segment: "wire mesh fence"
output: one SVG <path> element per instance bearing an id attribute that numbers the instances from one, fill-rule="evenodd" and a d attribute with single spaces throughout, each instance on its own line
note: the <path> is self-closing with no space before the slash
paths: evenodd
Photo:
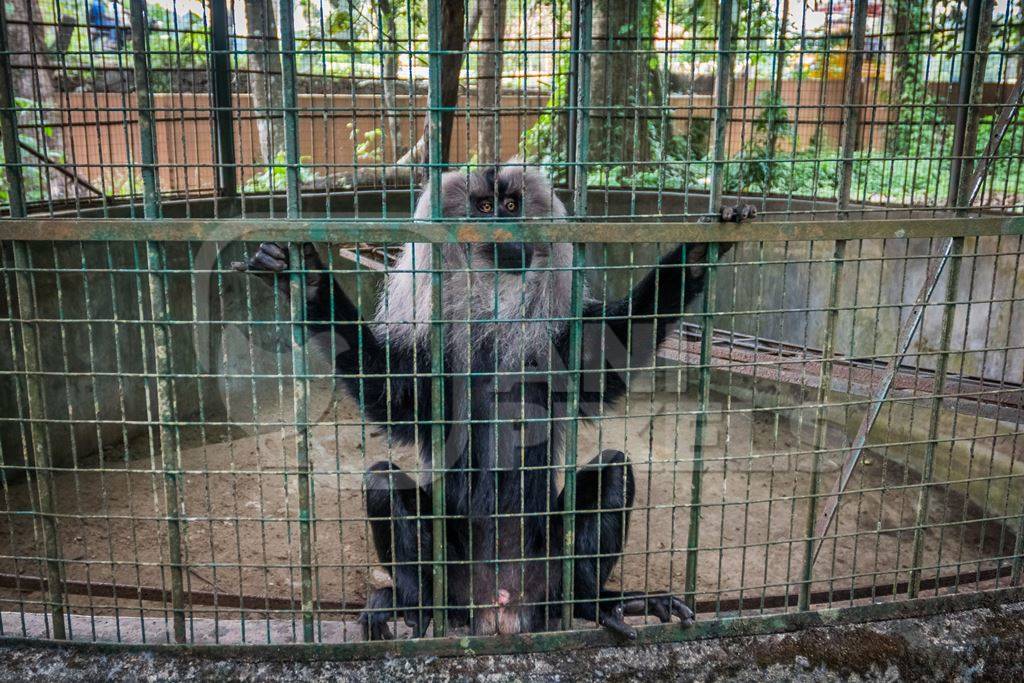
<path id="1" fill-rule="evenodd" d="M 364 642 L 396 636 L 406 652 L 494 651 L 628 638 L 663 639 L 801 626 L 833 607 L 850 620 L 1018 595 L 1024 556 L 1024 469 L 1019 438 L 1024 380 L 1021 298 L 1022 18 L 1020 3 L 675 3 L 506 0 L 390 2 L 95 3 L 16 1 L 1 14 L 0 91 L 7 218 L 0 225 L 0 636 L 130 643 L 341 644 L 332 654 L 385 652 Z"/>

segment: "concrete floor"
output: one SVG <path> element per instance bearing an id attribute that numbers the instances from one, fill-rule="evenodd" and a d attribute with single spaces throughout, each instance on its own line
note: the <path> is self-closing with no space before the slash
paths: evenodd
<path id="1" fill-rule="evenodd" d="M 1007 681 L 1024 680 L 1024 602 L 918 618 L 806 629 L 790 634 L 696 640 L 685 643 L 567 650 L 554 653 L 492 656 L 396 658 L 346 662 L 318 661 L 289 661 L 287 652 L 277 651 L 272 659 L 244 656 L 232 659 L 214 658 L 196 650 L 104 653 L 95 649 L 0 641 L 0 681 L 162 680 L 333 681 L 415 681 L 468 680 L 505 681 L 628 680 L 733 681 L 887 681 L 910 680 Z"/>

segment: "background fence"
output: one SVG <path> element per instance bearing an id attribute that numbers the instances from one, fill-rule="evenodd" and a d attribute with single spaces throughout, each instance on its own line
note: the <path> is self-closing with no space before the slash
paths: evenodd
<path id="1" fill-rule="evenodd" d="M 605 304 L 624 296 L 675 242 L 736 241 L 728 258 L 707 255 L 708 289 L 647 366 L 628 369 L 627 397 L 568 438 L 565 459 L 552 458 L 560 486 L 602 448 L 622 449 L 637 468 L 637 502 L 615 585 L 682 595 L 699 613 L 694 629 L 648 624 L 640 638 L 658 640 L 798 627 L 818 620 L 821 608 L 842 606 L 841 619 L 860 619 L 1018 596 L 1024 550 L 1024 467 L 1019 437 L 1024 394 L 1021 294 L 1022 12 L 1018 2 L 686 3 L 536 1 L 308 3 L 109 4 L 98 20 L 83 3 L 16 0 L 3 16 L 0 68 L 8 219 L 0 225 L 5 267 L 0 288 L 0 635 L 126 642 L 343 643 L 335 655 L 381 652 L 388 646 L 364 645 L 354 618 L 371 591 L 389 583 L 371 544 L 361 480 L 369 463 L 382 459 L 434 475 L 343 391 L 329 355 L 300 343 L 312 330 L 274 289 L 229 268 L 264 239 L 316 243 L 338 282 L 368 318 L 402 243 L 574 242 L 586 257 L 563 270 Z M 575 219 L 506 225 L 408 221 L 421 183 L 447 167 L 466 172 L 513 156 L 545 171 Z M 594 629 L 516 639 L 400 640 L 403 652 L 485 651 L 606 641 L 611 635 Z M 696 222 L 739 200 L 759 208 L 757 222 L 729 227 Z M 436 546 L 427 561 L 440 577 L 455 564 Z M 434 636 L 451 613 L 439 604 Z M 432 388 L 454 376 L 435 367 Z"/>

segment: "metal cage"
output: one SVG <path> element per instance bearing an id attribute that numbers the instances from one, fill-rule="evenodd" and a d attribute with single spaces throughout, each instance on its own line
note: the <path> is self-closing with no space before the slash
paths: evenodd
<path id="1" fill-rule="evenodd" d="M 0 314 L 0 638 L 87 641 L 117 648 L 178 644 L 234 650 L 304 643 L 310 656 L 523 651 L 616 642 L 616 635 L 575 614 L 574 571 L 579 562 L 612 562 L 610 586 L 681 597 L 698 617 L 690 628 L 632 616 L 640 643 L 759 632 L 945 610 L 1020 597 L 1024 552 L 1022 281 L 1024 13 L 1018 0 L 952 2 L 743 0 L 723 3 L 568 0 L 245 1 L 231 2 L 13 0 L 0 15 L 0 110 L 5 170 Z M 540 560 L 564 591 L 542 631 L 496 637 L 472 632 L 454 614 L 496 608 L 492 603 L 449 604 L 460 566 L 522 566 L 537 556 L 455 557 L 446 494 L 446 442 L 459 427 L 510 421 L 565 433 L 541 467 L 565 494 L 566 508 L 539 513 L 561 521 Z M 370 420 L 363 391 L 375 372 L 336 374 L 337 338 L 314 348 L 324 322 L 308 319 L 303 300 L 314 273 L 293 265 L 277 289 L 231 269 L 266 240 L 286 244 L 293 264 L 315 243 L 328 276 L 362 313 L 361 334 L 388 335 L 373 313 L 389 303 L 385 278 L 403 273 L 402 244 L 430 245 L 411 275 L 428 286 L 430 318 L 396 323 L 423 326 L 428 366 L 415 372 L 413 414 Z M 395 642 L 364 642 L 355 617 L 395 566 L 374 552 L 365 504 L 367 467 L 381 458 L 433 484 L 415 519 L 430 542 L 417 559 L 431 586 L 429 637 L 410 638 L 400 610 L 390 606 Z M 709 245 L 697 263 L 705 290 L 644 362 L 617 367 L 626 395 L 579 418 L 587 381 L 606 387 L 608 367 L 584 368 L 587 322 L 605 323 L 648 273 L 665 273 L 657 258 L 677 243 Z M 459 319 L 446 304 L 448 277 L 500 278 L 497 269 L 452 266 L 446 248 L 511 243 L 571 246 L 569 261 L 543 268 L 568 282 L 564 311 L 530 318 Z M 570 216 L 453 222 L 440 213 L 440 176 L 445 171 L 467 174 L 499 162 L 541 169 Z M 615 555 L 576 556 L 576 487 L 587 460 L 607 448 L 624 451 L 637 474 L 631 523 Z M 449 367 L 444 360 L 461 326 L 545 324 L 568 335 L 568 357 L 544 367 Z M 446 381 L 530 377 L 564 388 L 566 415 L 519 400 L 519 417 L 445 417 Z M 737 202 L 757 207 L 757 219 L 734 227 L 714 219 Z M 520 543 L 529 514 L 493 512 Z M 422 187 L 436 189 L 429 220 L 412 219 Z M 411 423 L 427 463 L 393 436 Z M 605 307 L 595 320 L 583 316 L 586 302 Z"/>

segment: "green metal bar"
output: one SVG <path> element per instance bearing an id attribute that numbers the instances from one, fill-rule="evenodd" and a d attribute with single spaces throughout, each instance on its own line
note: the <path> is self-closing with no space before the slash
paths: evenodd
<path id="1" fill-rule="evenodd" d="M 181 507 L 184 478 L 178 453 L 177 428 L 172 403 L 173 383 L 169 341 L 170 331 L 165 282 L 161 271 L 165 270 L 165 257 L 162 243 L 147 242 L 148 286 L 152 315 L 155 323 L 152 327 L 160 440 L 161 462 L 164 478 L 165 513 L 167 517 L 169 568 L 171 579 L 173 630 L 175 642 L 186 643 L 184 584 L 184 564 L 182 554 L 182 512 Z"/>
<path id="2" fill-rule="evenodd" d="M 390 657 L 488 655 L 562 651 L 586 648 L 624 646 L 621 638 L 604 629 L 591 628 L 568 633 L 558 632 L 516 634 L 499 637 L 481 636 L 450 637 L 441 639 L 405 639 L 327 644 L 262 645 L 258 644 L 233 645 L 219 644 L 177 646 L 153 644 L 76 642 L 73 647 L 83 653 L 109 653 L 142 652 L 170 655 L 215 657 L 221 660 L 242 659 L 258 659 L 268 661 L 335 661 L 366 659 L 385 660 Z M 863 623 L 885 619 L 919 618 L 985 608 L 998 611 L 999 606 L 1024 600 L 1024 588 L 1001 588 L 996 590 L 953 594 L 907 600 L 861 605 L 828 610 L 697 621 L 691 628 L 682 629 L 676 624 L 640 626 L 636 641 L 629 642 L 628 647 L 675 642 L 685 642 L 730 637 L 749 637 L 754 635 L 791 632 L 805 629 Z M 28 644 L 50 647 L 69 647 L 66 643 L 30 638 L 0 637 L 0 644 Z"/>
<path id="3" fill-rule="evenodd" d="M 908 318 L 901 326 L 897 338 L 897 352 L 889 362 L 884 376 L 861 423 L 850 450 L 815 528 L 814 535 L 821 537 L 827 532 L 849 480 L 867 442 L 868 435 L 891 389 L 896 372 L 908 350 L 923 318 L 926 307 L 948 262 L 962 251 L 963 234 L 958 231 L 946 240 L 937 256 L 938 260 L 934 268 L 930 269 Z M 963 164 L 963 132 L 967 119 L 974 70 L 973 66 L 981 4 L 980 0 L 971 0 L 967 21 L 967 29 L 961 54 L 960 104 L 958 112 L 947 204 L 947 208 L 954 209 L 958 215 L 964 212 L 956 207 L 962 186 L 969 183 L 961 180 L 961 171 Z M 969 205 L 974 199 L 973 194 L 964 202 Z M 980 187 L 979 183 L 974 186 L 973 192 Z M 816 559 L 819 549 L 813 551 Z"/>
<path id="4" fill-rule="evenodd" d="M 578 41 L 574 55 L 577 73 L 575 135 L 573 190 L 574 194 L 574 214 L 578 217 L 587 216 L 587 175 L 586 166 L 589 154 L 590 102 L 590 54 L 592 35 L 592 1 L 578 0 L 574 9 L 575 34 Z M 574 604 L 575 524 L 578 424 L 578 420 L 570 420 L 567 425 L 563 491 L 564 509 L 562 546 L 564 553 L 562 568 L 562 629 L 572 629 Z M 568 374 L 568 398 L 567 415 L 577 415 L 579 411 L 580 375 L 582 355 L 583 323 L 582 319 L 584 276 L 582 269 L 584 262 L 584 251 L 581 243 L 574 243 L 571 279 Z"/>
<path id="5" fill-rule="evenodd" d="M 61 570 L 62 558 L 53 481 L 53 473 L 46 428 L 41 368 L 41 340 L 37 325 L 30 270 L 31 265 L 26 242 L 13 242 L 17 298 L 19 309 L 22 348 L 32 448 L 31 461 L 38 493 L 38 515 L 41 523 L 47 573 L 46 599 L 50 609 L 54 639 L 66 640 L 65 611 Z"/>
<path id="6" fill-rule="evenodd" d="M 296 429 L 295 441 L 298 485 L 299 513 L 300 563 L 303 636 L 305 642 L 314 642 L 312 546 L 312 480 L 310 473 L 308 418 L 308 387 L 305 352 L 305 297 L 304 286 L 305 274 L 300 266 L 293 265 L 290 277 L 290 309 L 292 336 L 291 356 L 293 368 L 293 401 Z M 292 241 L 289 245 L 289 259 L 291 264 L 303 264 L 302 246 Z"/>
<path id="7" fill-rule="evenodd" d="M 864 57 L 867 10 L 867 0 L 856 0 L 853 10 L 852 23 L 852 34 L 844 92 L 844 102 L 839 174 L 837 210 L 840 218 L 846 218 L 848 213 L 853 174 L 853 156 L 856 150 L 859 133 L 859 99 Z"/>
<path id="8" fill-rule="evenodd" d="M 5 162 L 5 169 L 8 182 L 9 206 L 10 215 L 15 218 L 23 217 L 27 214 L 26 202 L 20 155 L 18 121 L 16 102 L 13 86 L 11 61 L 7 43 L 8 27 L 6 17 L 6 2 L 0 9 L 0 133 L 2 140 Z"/>
<path id="9" fill-rule="evenodd" d="M 1011 572 L 1010 585 L 1015 586 L 1020 585 L 1024 574 L 1024 503 L 1022 503 L 1019 518 L 1016 535 Z"/>
<path id="10" fill-rule="evenodd" d="M 726 146 L 727 140 L 726 134 L 731 107 L 730 94 L 734 56 L 733 49 L 733 18 L 735 11 L 736 0 L 730 0 L 720 4 L 719 9 L 717 56 L 716 64 L 712 159 L 713 163 L 709 192 L 709 213 L 714 214 L 720 209 L 725 177 L 725 166 L 727 162 Z"/>
<path id="11" fill-rule="evenodd" d="M 956 306 L 955 302 L 959 279 L 963 238 L 953 238 L 949 258 L 950 266 L 942 315 L 941 332 L 939 346 L 940 352 L 936 361 L 935 374 L 935 387 L 930 409 L 928 434 L 921 477 L 921 486 L 915 510 L 914 536 L 910 580 L 908 595 L 912 598 L 918 597 L 921 579 L 925 529 L 931 493 L 938 427 L 941 413 L 954 317 Z"/>
<path id="12" fill-rule="evenodd" d="M 950 239 L 949 253 L 945 260 L 950 262 L 941 327 L 940 350 L 935 369 L 935 389 L 930 410 L 928 435 L 920 489 L 915 511 L 915 527 L 909 591 L 910 598 L 917 597 L 920 590 L 921 568 L 924 547 L 924 531 L 930 502 L 937 435 L 946 381 L 946 375 L 956 306 L 955 302 L 964 240 L 962 236 Z M 961 57 L 960 85 L 949 188 L 948 205 L 960 214 L 966 211 L 966 206 L 960 207 L 961 200 L 968 206 L 981 185 L 962 175 L 965 153 L 974 154 L 974 150 L 964 150 L 964 133 L 970 113 L 973 97 L 974 64 L 983 0 L 970 0 Z"/>
<path id="13" fill-rule="evenodd" d="M 589 156 L 590 129 L 591 71 L 592 27 L 593 4 L 591 0 L 576 0 L 574 30 L 577 41 L 575 48 L 575 79 L 574 121 L 572 159 L 572 183 L 574 207 L 574 214 L 577 219 L 588 215 L 587 189 L 587 163 Z"/>
<path id="14" fill-rule="evenodd" d="M 209 59 L 213 87 L 214 123 L 213 131 L 216 154 L 217 172 L 216 176 L 218 195 L 225 197 L 233 197 L 237 195 L 237 186 L 234 131 L 232 113 L 231 91 L 230 48 L 228 35 L 229 23 L 227 0 L 210 0 L 211 22 L 210 52 Z"/>
<path id="15" fill-rule="evenodd" d="M 819 372 L 819 385 L 816 400 L 817 404 L 814 431 L 814 448 L 810 483 L 808 492 L 803 563 L 798 605 L 798 610 L 805 611 L 810 609 L 810 597 L 813 574 L 813 567 L 816 556 L 816 542 L 815 524 L 820 482 L 820 467 L 821 453 L 826 447 L 826 433 L 825 409 L 829 396 L 832 383 L 832 373 L 836 324 L 838 315 L 838 295 L 845 257 L 846 241 L 836 240 L 830 275 L 830 286 L 826 316 L 822 354 L 822 359 Z"/>
<path id="16" fill-rule="evenodd" d="M 445 481 L 444 380 L 443 270 L 444 264 L 442 246 L 435 243 L 430 251 L 432 319 L 430 343 L 431 364 L 431 437 L 432 523 L 433 635 L 443 637 L 447 630 L 447 613 L 445 521 L 446 504 Z M 441 98 L 442 40 L 442 9 L 440 0 L 428 0 L 429 128 L 428 153 L 431 200 L 431 220 L 442 219 L 441 174 L 444 161 L 442 155 L 442 102 Z"/>
<path id="17" fill-rule="evenodd" d="M 186 642 L 180 494 L 183 482 L 177 451 L 177 441 L 171 425 L 174 421 L 172 402 L 172 371 L 169 346 L 170 327 L 166 324 L 169 319 L 164 281 L 161 272 L 165 263 L 164 246 L 158 240 L 147 241 L 148 280 L 151 311 L 156 325 L 152 327 L 157 393 L 157 407 L 160 424 L 160 444 L 164 477 L 165 511 L 168 529 L 168 556 L 171 579 L 173 632 L 176 643 Z M 160 213 L 154 106 L 150 82 L 150 69 L 148 47 L 148 11 L 146 0 L 133 0 L 131 7 L 135 80 L 142 161 L 144 216 L 148 219 L 160 218 Z"/>
<path id="18" fill-rule="evenodd" d="M 805 527 L 804 554 L 798 607 L 802 612 L 809 609 L 814 564 L 820 539 L 815 535 L 815 520 L 819 495 L 821 453 L 826 447 L 826 409 L 831 390 L 835 340 L 838 312 L 839 286 L 842 279 L 847 240 L 837 240 L 834 246 L 820 368 L 814 431 L 814 449 Z M 849 67 L 846 74 L 838 191 L 837 214 L 840 218 L 848 217 L 853 171 L 853 160 L 859 132 L 859 87 L 863 65 L 867 9 L 867 0 L 856 0 L 853 11 Z"/>
<path id="19" fill-rule="evenodd" d="M 292 0 L 279 0 L 279 17 L 282 76 L 282 104 L 283 112 L 286 174 L 287 214 L 288 218 L 298 218 L 300 209 L 299 168 L 300 158 L 298 134 L 298 121 L 296 63 L 296 44 Z"/>
<path id="20" fill-rule="evenodd" d="M 588 220 L 568 221 L 531 221 L 519 223 L 515 232 L 496 222 L 394 222 L 365 220 L 259 219 L 200 220 L 184 219 L 163 219 L 156 221 L 121 219 L 24 218 L 0 221 L 0 240 L 95 241 L 186 241 L 205 242 L 220 241 L 230 234 L 232 239 L 251 241 L 301 241 L 393 243 L 412 241 L 427 243 L 471 243 L 517 241 L 602 243 L 705 242 L 771 242 L 933 238 L 954 236 L 1024 236 L 1024 216 L 967 216 L 960 218 L 813 220 L 759 220 L 739 228 L 711 223 L 659 221 L 629 223 L 626 231 L 621 221 Z"/>
<path id="21" fill-rule="evenodd" d="M 700 359 L 698 386 L 698 408 L 695 420 L 693 463 L 691 478 L 690 515 L 688 526 L 684 599 L 692 610 L 696 603 L 698 553 L 702 507 L 704 464 L 704 442 L 710 402 L 711 367 L 711 347 L 713 331 L 719 246 L 717 241 L 709 244 L 706 256 L 707 260 L 702 308 Z M 729 94 L 732 77 L 733 59 L 732 37 L 735 0 L 728 0 L 720 4 L 719 11 L 715 101 L 713 131 L 713 161 L 709 205 L 710 213 L 717 214 L 721 208 L 725 171 L 727 123 L 730 112 Z"/>
<path id="22" fill-rule="evenodd" d="M 159 218 L 161 214 L 159 198 L 159 177 L 157 167 L 156 140 L 156 126 L 153 99 L 150 80 L 150 68 L 148 45 L 148 9 L 146 0 L 133 0 L 130 4 L 132 32 L 134 71 L 142 164 L 144 215 L 146 219 Z"/>
<path id="23" fill-rule="evenodd" d="M 950 208 L 958 208 L 962 195 L 961 177 L 965 162 L 964 153 L 973 155 L 975 150 L 965 150 L 965 132 L 969 116 L 973 85 L 977 44 L 982 8 L 986 0 L 968 0 L 968 4 L 963 46 L 961 52 L 961 68 L 959 80 L 958 102 L 954 131 L 947 204 Z"/>
<path id="24" fill-rule="evenodd" d="M 293 398 L 296 424 L 296 461 L 298 474 L 300 563 L 303 638 L 305 642 L 313 642 L 315 638 L 313 584 L 313 512 L 311 503 L 313 496 L 313 481 L 310 475 L 308 417 L 308 384 L 306 376 L 304 309 L 306 299 L 304 291 L 305 272 L 301 243 L 293 239 L 289 243 L 289 257 L 292 271 L 290 277 L 290 319 L 292 330 Z M 292 0 L 279 0 L 279 22 L 281 37 L 282 86 L 286 175 L 286 205 L 288 219 L 298 219 L 300 215 L 299 156 L 296 63 L 296 47 Z"/>

